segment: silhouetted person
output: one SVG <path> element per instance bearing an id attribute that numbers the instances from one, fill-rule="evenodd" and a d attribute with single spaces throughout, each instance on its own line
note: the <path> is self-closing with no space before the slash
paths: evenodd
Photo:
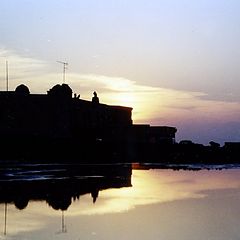
<path id="1" fill-rule="evenodd" d="M 74 98 L 76 99 L 80 99 L 80 94 L 76 95 L 78 94 L 74 93 Z"/>
<path id="2" fill-rule="evenodd" d="M 97 94 L 94 90 L 93 96 L 94 95 L 92 98 L 92 102 L 96 104 L 99 104 L 99 97 L 98 99 Z"/>

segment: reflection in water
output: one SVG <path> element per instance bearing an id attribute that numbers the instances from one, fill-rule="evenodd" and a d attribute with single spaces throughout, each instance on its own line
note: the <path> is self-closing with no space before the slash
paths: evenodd
<path id="1" fill-rule="evenodd" d="M 62 233 L 66 233 L 67 232 L 67 228 L 65 223 L 64 212 L 63 210 L 62 212 L 62 218 L 61 231 Z"/>
<path id="2" fill-rule="evenodd" d="M 96 203 L 100 191 L 110 188 L 114 188 L 131 187 L 131 179 L 132 169 L 131 165 L 67 165 L 55 165 L 53 170 L 50 165 L 37 166 L 38 170 L 36 171 L 36 166 L 32 165 L 22 165 L 19 170 L 19 166 L 13 167 L 8 166 L 7 171 L 1 173 L 0 186 L 0 203 L 4 203 L 4 229 L 3 234 L 6 235 L 7 231 L 7 210 L 8 204 L 14 204 L 16 209 L 23 210 L 28 206 L 29 201 L 44 201 L 55 210 L 61 210 L 62 214 L 61 232 L 63 233 L 67 232 L 64 215 L 64 211 L 66 211 L 72 203 L 72 201 L 78 201 L 82 195 L 90 194 L 92 198 L 92 202 Z"/>
<path id="3" fill-rule="evenodd" d="M 18 168 L 16 172 L 12 169 L 0 179 L 0 202 L 7 203 L 14 203 L 17 209 L 21 210 L 26 208 L 30 200 L 46 201 L 53 209 L 66 211 L 73 201 L 79 199 L 81 195 L 91 193 L 93 203 L 95 203 L 98 197 L 99 191 L 110 188 L 131 187 L 131 178 L 132 170 L 130 165 L 98 165 L 94 166 L 82 165 L 55 166 L 55 169 L 49 169 L 49 166 L 42 165 L 36 176 L 36 169 L 29 169 L 29 166 L 23 166 L 20 172 Z"/>
<path id="4" fill-rule="evenodd" d="M 7 203 L 5 203 L 4 210 L 4 235 L 6 235 L 7 231 Z"/>
<path id="5" fill-rule="evenodd" d="M 54 192 L 52 186 L 50 191 L 41 197 L 32 194 L 28 205 L 21 211 L 17 210 L 12 203 L 12 198 L 8 198 L 7 239 L 55 239 L 55 234 L 64 232 L 64 239 L 140 239 L 193 240 L 216 239 L 220 240 L 240 238 L 239 222 L 240 216 L 239 200 L 240 196 L 240 170 L 206 171 L 208 170 L 199 171 L 145 170 L 133 170 L 132 181 L 116 184 L 114 189 L 113 178 L 108 183 L 108 187 L 102 183 L 102 188 L 97 187 L 89 182 L 87 191 L 75 196 L 75 202 L 73 194 L 71 204 L 63 197 L 73 190 L 80 182 L 74 186 L 61 183 L 61 195 L 57 190 Z M 58 194 L 54 199 L 48 195 L 51 191 Z M 0 206 L 0 211 L 4 214 L 4 202 Z M 3 227 L 4 219 L 0 219 L 0 223 Z M 24 205 L 13 203 L 18 207 Z"/>

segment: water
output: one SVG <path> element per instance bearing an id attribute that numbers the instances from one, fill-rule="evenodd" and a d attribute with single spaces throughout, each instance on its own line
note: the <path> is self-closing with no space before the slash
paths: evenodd
<path id="1" fill-rule="evenodd" d="M 99 239 L 103 240 L 112 239 L 116 240 L 131 239 L 198 240 L 221 240 L 240 239 L 240 169 L 186 171 L 182 170 L 178 171 L 164 169 L 151 169 L 149 170 L 133 170 L 132 175 L 120 174 L 116 177 L 92 176 L 77 178 L 68 178 L 45 182 L 40 181 L 32 185 L 17 181 L 17 194 L 11 191 L 11 187 L 5 188 L 6 196 L 1 195 L 0 211 L 1 215 L 0 222 L 0 239 L 87 239 L 92 240 Z M 17 198 L 27 196 L 25 200 Z M 21 187 L 26 189 L 24 195 Z"/>

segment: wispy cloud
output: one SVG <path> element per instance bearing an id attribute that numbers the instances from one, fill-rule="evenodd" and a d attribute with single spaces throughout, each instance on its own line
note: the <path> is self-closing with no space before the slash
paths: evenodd
<path id="1" fill-rule="evenodd" d="M 38 59 L 32 58 L 28 56 L 23 56 L 19 55 L 13 51 L 5 49 L 6 48 L 0 48 L 0 58 L 2 63 L 6 61 L 8 61 L 10 66 L 10 69 L 12 69 L 12 73 L 14 78 L 25 78 L 31 76 L 36 75 L 36 73 L 40 74 L 43 70 L 44 68 L 46 69 L 47 68 L 47 64 L 43 61 Z"/>
<path id="2" fill-rule="evenodd" d="M 73 90 L 74 93 L 80 94 L 82 99 L 91 99 L 93 91 L 97 91 L 101 102 L 114 105 L 121 105 L 133 107 L 133 119 L 135 123 L 147 123 L 163 125 L 173 125 L 177 127 L 190 124 L 211 124 L 215 122 L 225 123 L 240 120 L 240 103 L 236 101 L 222 101 L 210 99 L 205 93 L 201 92 L 183 91 L 158 87 L 149 86 L 146 84 L 140 84 L 135 81 L 121 77 L 112 77 L 94 74 L 83 74 L 76 72 L 75 73 L 68 70 L 66 81 Z M 51 64 L 44 61 L 26 56 L 22 56 L 12 51 L 0 47 L 0 58 L 1 62 L 0 75 L 0 88 L 4 90 L 5 86 L 4 80 L 5 78 L 5 61 L 7 58 L 10 63 L 10 89 L 14 90 L 18 84 L 23 83 L 29 86 L 31 93 L 45 93 L 54 85 L 62 82 L 62 71 L 58 68 L 51 68 Z"/>

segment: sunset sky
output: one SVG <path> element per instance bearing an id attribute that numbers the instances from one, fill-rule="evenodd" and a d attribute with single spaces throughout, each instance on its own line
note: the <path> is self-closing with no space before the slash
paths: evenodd
<path id="1" fill-rule="evenodd" d="M 212 140 L 222 144 L 226 141 L 240 141 L 240 13 L 240 0 L 88 0 L 84 1 L 72 0 L 0 0 L 0 89 L 5 91 L 5 61 L 9 61 L 10 90 L 14 90 L 18 84 L 22 83 L 28 85 L 32 93 L 44 93 L 55 84 L 62 83 L 62 66 L 55 61 L 65 61 L 69 63 L 66 80 L 70 87 L 84 99 L 91 99 L 93 91 L 97 91 L 101 102 L 109 104 L 133 106 L 133 123 L 148 123 L 154 125 L 165 125 L 178 127 L 177 140 L 190 139 L 196 142 L 206 144 Z"/>

